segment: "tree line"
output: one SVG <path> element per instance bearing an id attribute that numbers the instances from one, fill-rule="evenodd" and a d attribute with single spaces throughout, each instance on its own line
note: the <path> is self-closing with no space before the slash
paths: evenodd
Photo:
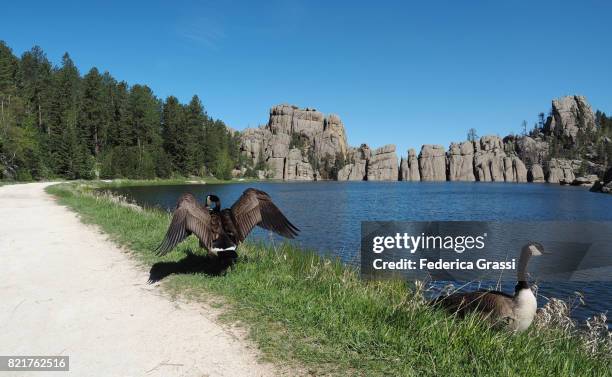
<path id="1" fill-rule="evenodd" d="M 232 169 L 240 164 L 239 142 L 238 135 L 227 128 L 223 122 L 208 116 L 197 94 L 185 105 L 172 95 L 161 101 L 147 85 L 129 85 L 124 81 L 118 81 L 107 72 L 101 73 L 95 66 L 82 76 L 68 53 L 64 54 L 60 66 L 54 66 L 40 47 L 36 46 L 19 57 L 15 56 L 7 44 L 0 40 L 0 179 L 23 180 L 58 178 L 75 179 L 110 178 L 164 178 L 174 176 L 214 176 L 224 180 L 230 178 Z"/>

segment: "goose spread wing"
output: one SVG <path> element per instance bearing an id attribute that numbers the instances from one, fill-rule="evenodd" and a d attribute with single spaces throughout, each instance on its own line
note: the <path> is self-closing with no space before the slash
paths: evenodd
<path id="1" fill-rule="evenodd" d="M 231 212 L 238 232 L 237 236 L 239 242 L 243 241 L 255 226 L 259 226 L 266 229 L 288 238 L 293 238 L 298 235 L 299 229 L 292 224 L 272 201 L 268 194 L 257 189 L 249 188 L 242 195 L 231 207 Z"/>
<path id="2" fill-rule="evenodd" d="M 164 239 L 156 250 L 159 255 L 164 255 L 190 235 L 193 234 L 197 236 L 207 249 L 211 249 L 214 236 L 211 224 L 211 217 L 207 210 L 199 205 L 195 197 L 190 194 L 183 194 L 179 200 L 176 207 L 171 222 Z"/>

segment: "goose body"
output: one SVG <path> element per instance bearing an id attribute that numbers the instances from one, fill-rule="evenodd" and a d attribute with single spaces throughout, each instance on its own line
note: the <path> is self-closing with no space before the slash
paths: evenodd
<path id="1" fill-rule="evenodd" d="M 473 292 L 459 292 L 437 298 L 433 303 L 462 316 L 469 312 L 479 312 L 494 322 L 503 324 L 512 331 L 521 332 L 529 328 L 535 316 L 537 309 L 537 300 L 528 283 L 526 269 L 529 257 L 543 255 L 544 251 L 542 244 L 537 243 L 530 243 L 524 246 L 519 260 L 518 279 L 514 294 L 510 295 L 499 291 L 480 290 Z"/>
<path id="2" fill-rule="evenodd" d="M 243 192 L 242 196 L 229 208 L 221 209 L 220 199 L 214 195 L 208 195 L 204 204 L 200 204 L 192 194 L 186 193 L 179 198 L 169 227 L 163 240 L 157 249 L 158 255 L 164 255 L 192 234 L 198 238 L 201 247 L 214 254 L 221 252 L 234 252 L 238 246 L 248 235 L 256 225 L 288 238 L 294 238 L 300 230 L 292 224 L 275 205 L 268 194 L 257 189 L 249 188 Z"/>

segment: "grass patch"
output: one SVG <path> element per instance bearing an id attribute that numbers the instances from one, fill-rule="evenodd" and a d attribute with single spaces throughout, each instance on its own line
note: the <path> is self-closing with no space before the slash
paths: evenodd
<path id="1" fill-rule="evenodd" d="M 365 282 L 360 280 L 357 271 L 340 263 L 285 244 L 274 247 L 248 243 L 241 246 L 238 263 L 224 275 L 218 276 L 192 272 L 199 270 L 192 263 L 206 263 L 206 258 L 196 256 L 197 242 L 192 239 L 160 259 L 152 251 L 161 240 L 169 222 L 168 214 L 153 210 L 137 211 L 88 194 L 87 189 L 73 184 L 62 184 L 48 188 L 60 201 L 80 214 L 83 221 L 97 224 L 118 243 L 129 248 L 140 261 L 151 266 L 178 266 L 177 271 L 190 272 L 171 275 L 164 279 L 164 287 L 172 292 L 196 298 L 220 297 L 224 303 L 225 319 L 244 323 L 267 359 L 300 367 L 315 375 L 406 376 L 609 376 L 612 371 L 610 355 L 591 355 L 582 350 L 578 340 L 553 329 L 531 330 L 519 335 L 493 330 L 475 316 L 460 320 L 422 304 L 422 297 L 415 287 L 399 281 Z"/>

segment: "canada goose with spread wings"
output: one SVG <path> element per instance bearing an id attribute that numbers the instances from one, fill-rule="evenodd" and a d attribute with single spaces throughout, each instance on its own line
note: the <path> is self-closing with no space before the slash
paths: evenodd
<path id="1" fill-rule="evenodd" d="M 237 246 L 244 241 L 253 228 L 257 226 L 274 232 L 286 238 L 293 238 L 298 235 L 299 229 L 290 222 L 273 202 L 267 193 L 250 187 L 242 195 L 230 208 L 221 209 L 220 199 L 215 195 L 207 195 L 205 204 L 200 204 L 192 194 L 188 193 L 182 195 L 179 199 L 170 224 L 164 239 L 157 249 L 158 255 L 164 255 L 192 234 L 199 239 L 201 247 L 214 254 L 221 252 L 231 251 L 235 252 Z"/>
<path id="2" fill-rule="evenodd" d="M 442 307 L 453 313 L 463 315 L 471 311 L 479 312 L 495 322 L 504 323 L 508 329 L 519 332 L 526 330 L 531 325 L 537 310 L 537 300 L 528 283 L 527 268 L 528 262 L 531 257 L 546 254 L 542 245 L 536 242 L 531 242 L 523 246 L 519 260 L 517 274 L 517 282 L 513 296 L 499 291 L 480 290 L 473 292 L 458 292 L 445 296 L 438 297 L 433 303 Z"/>

